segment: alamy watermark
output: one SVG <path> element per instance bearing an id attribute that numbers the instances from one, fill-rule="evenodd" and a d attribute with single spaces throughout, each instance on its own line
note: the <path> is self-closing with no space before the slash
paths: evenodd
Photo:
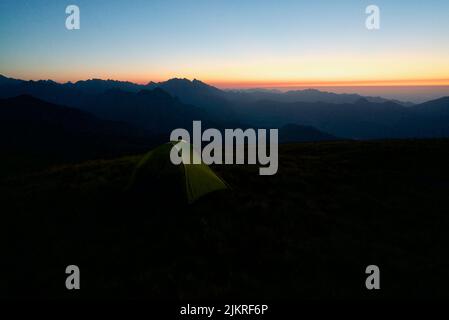
<path id="1" fill-rule="evenodd" d="M 80 10 L 78 6 L 76 5 L 69 5 L 68 7 L 67 5 L 65 12 L 70 16 L 67 16 L 65 23 L 66 28 L 69 30 L 79 30 L 80 28 Z"/>
<path id="2" fill-rule="evenodd" d="M 247 164 L 259 164 L 263 166 L 259 170 L 259 175 L 273 175 L 277 173 L 278 167 L 278 129 L 269 129 L 269 141 L 267 135 L 267 129 L 248 129 L 244 130 L 240 129 L 224 129 L 224 140 L 220 130 L 212 128 L 207 129 L 202 133 L 201 121 L 193 121 L 192 140 L 189 132 L 186 129 L 180 128 L 173 130 L 170 136 L 170 141 L 177 141 L 181 140 L 187 142 L 182 144 L 176 145 L 172 148 L 170 155 L 171 162 L 176 165 L 181 163 L 190 164 L 191 161 L 194 164 L 204 163 L 208 165 L 213 164 L 245 164 L 245 159 Z M 193 151 L 199 156 L 192 157 L 190 143 L 193 147 Z M 207 143 L 203 148 L 203 142 Z"/>
<path id="3" fill-rule="evenodd" d="M 80 289 L 80 270 L 78 266 L 76 265 L 69 265 L 68 267 L 67 265 L 65 272 L 69 275 L 66 279 L 65 285 L 68 290 L 72 290 L 76 289 L 76 290 Z"/>
<path id="4" fill-rule="evenodd" d="M 365 25 L 368 30 L 379 30 L 380 28 L 380 8 L 376 5 L 370 5 L 366 7 L 365 12 L 368 16 L 365 21 Z"/>
<path id="5" fill-rule="evenodd" d="M 365 273 L 370 275 L 366 278 L 365 285 L 368 290 L 374 290 L 372 289 L 379 290 L 380 288 L 380 270 L 378 266 L 376 265 L 370 265 L 366 267 Z"/>

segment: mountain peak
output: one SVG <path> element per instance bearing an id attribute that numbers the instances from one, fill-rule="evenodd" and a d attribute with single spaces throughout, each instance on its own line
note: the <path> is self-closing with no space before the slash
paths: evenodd
<path id="1" fill-rule="evenodd" d="M 205 83 L 195 78 L 194 78 L 192 82 L 193 84 L 197 84 L 206 85 Z"/>
<path id="2" fill-rule="evenodd" d="M 174 77 L 176 78 L 172 78 L 164 82 L 167 83 L 173 82 L 184 83 L 189 83 L 193 82 L 186 78 L 180 78 Z"/>
<path id="3" fill-rule="evenodd" d="M 20 83 L 23 81 L 21 80 L 20 80 L 12 78 L 7 77 L 1 74 L 0 75 L 0 85 L 8 85 Z"/>

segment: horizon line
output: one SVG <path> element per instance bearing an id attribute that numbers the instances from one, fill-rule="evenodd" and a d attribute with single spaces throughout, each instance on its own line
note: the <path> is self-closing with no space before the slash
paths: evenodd
<path id="1" fill-rule="evenodd" d="M 229 88 L 269 88 L 284 87 L 282 88 L 295 87 L 404 87 L 411 86 L 409 87 L 420 86 L 424 87 L 445 86 L 449 86 L 449 79 L 414 79 L 412 80 L 360 80 L 338 81 L 281 81 L 277 82 L 259 81 L 243 81 L 245 82 L 231 81 L 211 81 L 210 83 L 218 87 Z"/>
<path id="2" fill-rule="evenodd" d="M 235 88 L 272 88 L 305 87 L 406 87 L 408 86 L 413 87 L 417 86 L 424 87 L 449 86 L 449 79 L 419 79 L 385 80 L 341 80 L 289 81 L 254 81 L 248 80 L 244 81 L 234 80 L 236 81 L 205 80 L 201 80 L 197 77 L 192 78 L 176 76 L 167 78 L 166 80 L 161 80 L 157 81 L 151 80 L 146 81 L 115 78 L 88 77 L 83 79 L 73 80 L 54 80 L 50 78 L 33 78 L 25 79 L 18 77 L 11 77 L 0 73 L 1 76 L 12 79 L 27 81 L 53 81 L 61 84 L 74 83 L 80 81 L 99 80 L 108 81 L 129 82 L 138 85 L 147 85 L 151 83 L 158 83 L 176 79 L 185 79 L 191 81 L 196 80 L 220 88 L 230 89 Z"/>

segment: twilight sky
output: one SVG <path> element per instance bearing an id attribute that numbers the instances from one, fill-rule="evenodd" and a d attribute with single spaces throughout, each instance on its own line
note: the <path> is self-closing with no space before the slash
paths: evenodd
<path id="1" fill-rule="evenodd" d="M 0 0 L 0 75 L 25 79 L 53 79 L 61 82 L 92 78 L 110 78 L 137 82 L 160 81 L 175 77 L 195 78 L 223 87 L 255 87 L 328 86 L 449 85 L 449 0 L 406 0 L 402 1 L 380 0 L 318 0 L 312 1 L 292 0 L 141 0 L 125 1 L 103 0 L 27 0 Z M 377 4 L 381 10 L 381 30 L 371 32 L 365 28 L 365 7 L 371 4 Z M 65 7 L 70 4 L 79 5 L 81 13 L 81 29 L 70 31 L 65 28 Z"/>

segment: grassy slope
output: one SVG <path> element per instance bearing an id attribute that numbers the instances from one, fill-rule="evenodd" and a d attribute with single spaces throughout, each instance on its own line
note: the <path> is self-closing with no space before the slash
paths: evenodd
<path id="1" fill-rule="evenodd" d="M 447 195 L 449 190 L 449 140 L 417 141 L 304 143 L 280 146 L 280 171 L 273 177 L 260 177 L 256 166 L 216 166 L 215 170 L 233 187 L 232 191 L 213 194 L 188 207 L 177 204 L 176 199 L 165 200 L 161 206 L 153 206 L 151 198 L 138 200 L 123 191 L 140 156 L 57 167 L 39 173 L 7 178 L 2 181 L 0 192 L 3 196 L 2 233 L 7 236 L 9 258 L 3 262 L 7 266 L 6 289 L 1 294 L 39 296 L 64 296 L 65 266 L 76 263 L 82 272 L 82 296 L 116 296 L 162 298 L 166 299 L 243 297 L 275 299 L 294 298 L 447 296 L 449 258 L 447 254 L 449 220 Z M 381 269 L 381 290 L 376 293 L 364 290 L 365 266 L 376 263 Z"/>

